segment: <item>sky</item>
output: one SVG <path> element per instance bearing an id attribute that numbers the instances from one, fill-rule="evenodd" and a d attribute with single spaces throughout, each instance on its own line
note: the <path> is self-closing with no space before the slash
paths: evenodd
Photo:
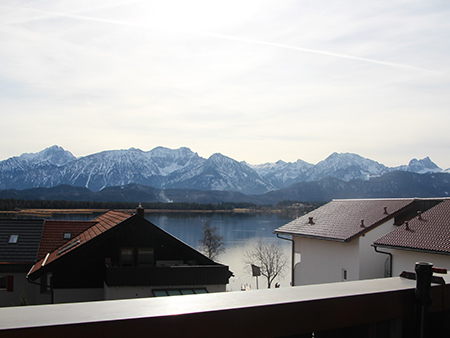
<path id="1" fill-rule="evenodd" d="M 429 157 L 443 169 L 450 168 L 450 1 L 387 0 L 375 1 L 338 0 L 304 1 L 229 0 L 225 1 L 197 0 L 132 1 L 120 0 L 2 0 L 0 4 L 0 160 L 26 153 L 36 152 L 57 144 L 78 157 L 106 150 L 136 148 L 147 151 L 159 146 L 171 148 L 187 147 L 205 158 L 219 152 L 236 160 L 256 164 L 279 161 L 293 162 L 299 159 L 315 164 L 333 153 L 356 153 L 389 166 L 405 165 L 413 158 Z"/>

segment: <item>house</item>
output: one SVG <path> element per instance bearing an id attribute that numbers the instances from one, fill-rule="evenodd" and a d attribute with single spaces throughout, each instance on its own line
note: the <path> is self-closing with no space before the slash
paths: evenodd
<path id="1" fill-rule="evenodd" d="M 396 228 L 404 222 L 416 216 L 418 211 L 424 211 L 442 201 L 442 199 L 423 199 L 405 198 L 403 199 L 360 199 L 334 200 L 315 210 L 275 230 L 276 235 L 287 235 L 292 237 L 293 264 L 292 269 L 292 285 L 303 285 L 375 278 L 389 276 L 389 266 L 386 262 L 387 256 L 375 252 L 371 245 L 375 240 Z"/>
<path id="2" fill-rule="evenodd" d="M 376 240 L 373 244 L 378 251 L 388 254 L 392 257 L 391 261 L 393 276 L 398 276 L 404 271 L 411 271 L 416 262 L 428 262 L 433 263 L 435 267 L 440 267 L 450 270 L 450 199 L 445 199 L 444 201 L 417 216 Z"/>
<path id="3" fill-rule="evenodd" d="M 67 221 L 60 221 L 37 219 L 0 219 L 0 306 L 9 306 L 29 303 L 36 304 L 42 300 L 36 299 L 39 294 L 37 286 L 27 282 L 26 277 L 27 273 L 36 262 L 44 257 L 46 252 L 52 251 L 70 240 L 70 236 L 75 236 L 95 224 L 95 222 Z"/>
<path id="4" fill-rule="evenodd" d="M 25 278 L 26 274 L 38 258 L 39 247 L 44 224 L 44 220 L 5 219 L 0 219 L 0 306 L 11 306 L 18 305 L 26 302 L 26 295 L 34 293 L 35 287 L 27 282 Z"/>
<path id="5" fill-rule="evenodd" d="M 110 211 L 94 219 L 96 223 L 78 235 L 71 237 L 70 241 L 49 252 L 32 267 L 27 275 L 27 279 L 32 283 L 39 284 L 41 296 L 45 294 L 49 303 L 59 303 L 117 299 L 225 291 L 229 278 L 232 274 L 226 266 L 216 263 L 194 249 L 148 221 L 143 216 L 143 209 L 138 209 L 138 213 L 132 215 L 124 212 Z"/>
<path id="6" fill-rule="evenodd" d="M 23 303 L 34 304 L 42 304 L 111 299 L 160 296 L 165 295 L 225 291 L 231 273 L 227 266 L 216 263 L 155 225 L 144 219 L 143 210 L 139 208 L 137 214 L 133 214 L 111 210 L 91 221 L 72 221 L 9 219 L 0 221 L 0 306 L 11 306 Z"/>

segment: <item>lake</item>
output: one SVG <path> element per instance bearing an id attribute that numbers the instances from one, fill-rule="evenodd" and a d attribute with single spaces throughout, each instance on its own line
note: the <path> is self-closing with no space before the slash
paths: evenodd
<path id="1" fill-rule="evenodd" d="M 217 227 L 219 235 L 223 236 L 226 249 L 224 253 L 216 261 L 229 266 L 234 275 L 227 286 L 227 291 L 240 291 L 242 286 L 247 286 L 252 289 L 256 289 L 256 278 L 251 276 L 248 266 L 244 263 L 243 258 L 248 247 L 260 238 L 266 241 L 275 242 L 280 244 L 288 260 L 288 267 L 285 272 L 285 276 L 274 281 L 273 285 L 277 282 L 283 287 L 290 286 L 290 273 L 291 245 L 289 241 L 285 241 L 277 238 L 273 231 L 277 228 L 293 220 L 293 216 L 274 214 L 231 214 L 225 213 L 203 214 L 190 213 L 176 214 L 177 213 L 166 214 L 156 213 L 152 214 L 146 213 L 145 218 L 154 224 L 158 226 L 192 247 L 197 248 L 203 235 L 203 226 L 207 221 L 213 227 Z M 261 276 L 258 281 L 259 289 L 267 288 L 265 278 Z"/>

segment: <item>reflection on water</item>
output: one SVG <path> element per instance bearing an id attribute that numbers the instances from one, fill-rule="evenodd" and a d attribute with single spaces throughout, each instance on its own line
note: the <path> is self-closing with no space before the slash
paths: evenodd
<path id="1" fill-rule="evenodd" d="M 230 280 L 227 290 L 232 291 L 236 291 L 240 290 L 242 286 L 248 285 L 251 289 L 256 289 L 256 277 L 252 277 L 250 272 L 244 261 L 245 252 L 247 248 L 260 238 L 266 241 L 273 241 L 279 243 L 282 247 L 288 261 L 288 266 L 285 272 L 284 278 L 277 279 L 271 284 L 274 285 L 277 281 L 283 287 L 289 286 L 290 282 L 290 242 L 278 239 L 273 233 L 275 229 L 289 222 L 293 219 L 287 215 L 264 214 L 185 214 L 164 214 L 157 213 L 153 214 L 146 214 L 146 219 L 173 235 L 194 248 L 198 247 L 199 241 L 202 237 L 202 227 L 208 221 L 212 227 L 217 227 L 219 235 L 223 236 L 226 248 L 226 251 L 218 259 L 219 262 L 228 266 L 235 275 Z M 267 288 L 267 283 L 264 277 L 260 275 L 258 282 L 259 289 Z"/>
<path id="2" fill-rule="evenodd" d="M 224 214 L 220 213 L 210 214 L 165 214 L 156 213 L 144 215 L 146 219 L 190 245 L 197 248 L 199 240 L 202 236 L 202 227 L 207 221 L 213 227 L 217 227 L 219 235 L 223 236 L 226 246 L 241 245 L 251 239 L 257 238 L 261 237 L 268 240 L 278 240 L 272 232 L 277 228 L 293 219 L 287 215 L 265 214 Z"/>
<path id="3" fill-rule="evenodd" d="M 242 287 L 247 286 L 253 290 L 257 289 L 257 284 L 256 277 L 252 277 L 250 269 L 251 268 L 244 263 L 244 258 L 245 252 L 249 246 L 256 242 L 257 238 L 247 240 L 247 242 L 243 242 L 238 245 L 228 246 L 224 254 L 219 257 L 218 262 L 229 266 L 229 268 L 235 276 L 230 278 L 229 283 L 227 287 L 227 291 L 239 291 Z M 283 287 L 290 286 L 290 272 L 291 250 L 290 242 L 278 239 L 273 235 L 274 239 L 272 238 L 268 239 L 264 238 L 264 240 L 273 240 L 278 241 L 282 248 L 288 262 L 287 266 L 284 272 L 284 276 L 276 279 L 272 282 L 272 287 L 274 287 L 275 283 L 279 283 Z M 267 289 L 267 282 L 264 276 L 260 276 L 258 279 L 258 289 Z"/>

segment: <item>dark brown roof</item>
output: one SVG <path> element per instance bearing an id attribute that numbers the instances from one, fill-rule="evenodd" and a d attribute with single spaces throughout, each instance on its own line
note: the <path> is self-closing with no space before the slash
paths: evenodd
<path id="1" fill-rule="evenodd" d="M 413 197 L 408 199 L 374 199 L 334 200 L 319 208 L 275 230 L 276 233 L 298 236 L 339 241 L 349 241 L 368 231 L 372 228 L 394 217 L 401 211 L 411 206 L 414 201 Z M 364 227 L 360 226 L 363 220 Z"/>
<path id="2" fill-rule="evenodd" d="M 111 210 L 89 222 L 93 225 L 68 242 L 45 255 L 40 261 L 36 263 L 30 271 L 29 274 L 33 273 L 45 265 L 47 265 L 70 252 L 75 248 L 77 248 L 83 245 L 92 239 L 121 223 L 128 218 L 132 216 L 131 214 L 123 212 Z"/>
<path id="3" fill-rule="evenodd" d="M 450 200 L 447 199 L 426 211 L 419 217 L 409 220 L 408 225 L 404 224 L 378 239 L 374 243 L 375 246 L 379 246 L 399 248 L 413 250 L 426 251 L 432 253 L 450 254 Z"/>
<path id="4" fill-rule="evenodd" d="M 75 221 L 53 220 L 46 220 L 44 226 L 41 242 L 39 250 L 38 260 L 39 260 L 45 257 L 47 253 L 51 253 L 52 252 L 59 247 L 68 242 L 83 232 L 97 223 L 96 221 Z M 64 238 L 64 233 L 69 233 L 71 234 L 70 238 Z"/>

